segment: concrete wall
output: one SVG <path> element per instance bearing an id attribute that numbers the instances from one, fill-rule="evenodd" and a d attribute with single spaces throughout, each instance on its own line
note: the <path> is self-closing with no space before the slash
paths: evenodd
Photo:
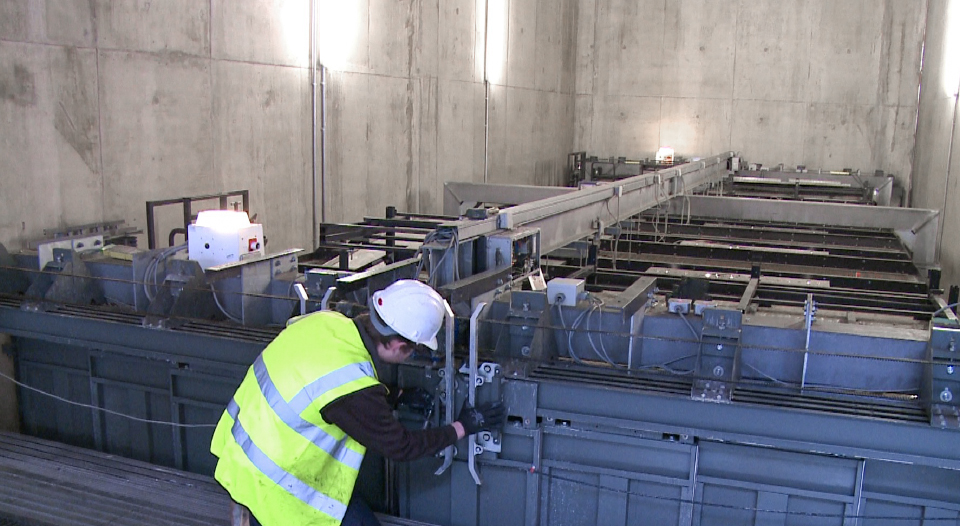
<path id="1" fill-rule="evenodd" d="M 750 162 L 832 168 L 882 169 L 908 182 L 914 143 L 920 62 L 926 2 L 922 0 L 819 0 L 799 1 L 765 0 L 716 1 L 708 0 L 583 0 L 580 7 L 577 63 L 576 148 L 600 155 L 652 156 L 660 145 L 673 146 L 679 155 L 690 157 L 736 149 Z"/>
<path id="2" fill-rule="evenodd" d="M 310 248 L 312 235 L 311 102 L 309 59 L 309 0 L 10 0 L 0 3 L 0 240 L 14 250 L 46 229 L 119 218 L 144 229 L 144 201 L 244 189 L 251 190 L 252 210 L 265 225 L 269 252 L 295 246 Z M 484 109 L 483 67 L 485 4 L 484 0 L 317 0 L 321 7 L 321 56 L 328 65 L 328 169 L 324 207 L 327 221 L 349 221 L 382 212 L 386 204 L 410 211 L 441 212 L 443 180 L 483 181 Z M 492 69 L 502 70 L 491 89 L 490 180 L 547 184 L 561 181 L 565 154 L 572 149 L 577 0 L 490 0 L 500 38 Z M 171 210 L 160 216 L 163 233 L 175 226 L 178 212 Z"/>
<path id="3" fill-rule="evenodd" d="M 370 1 L 367 22 L 357 29 L 353 51 L 329 76 L 329 177 L 326 195 L 327 221 L 357 220 L 365 213 L 381 214 L 388 204 L 405 211 L 442 212 L 442 184 L 447 181 L 484 182 L 484 36 L 488 34 L 488 74 L 491 81 L 490 97 L 488 181 L 534 184 L 559 184 L 563 179 L 566 155 L 573 146 L 575 35 L 578 6 L 577 0 L 490 0 L 489 16 L 484 0 L 427 0 L 414 2 Z M 484 32 L 485 19 L 490 18 L 490 30 Z"/>
<path id="4" fill-rule="evenodd" d="M 960 0 L 930 0 L 927 16 L 923 74 L 921 83 L 920 108 L 917 133 L 912 206 L 942 210 L 941 227 L 940 259 L 943 270 L 942 282 L 945 286 L 960 284 L 960 215 L 957 209 L 960 192 L 957 187 L 960 169 L 960 134 L 957 134 L 957 97 L 960 90 Z"/>

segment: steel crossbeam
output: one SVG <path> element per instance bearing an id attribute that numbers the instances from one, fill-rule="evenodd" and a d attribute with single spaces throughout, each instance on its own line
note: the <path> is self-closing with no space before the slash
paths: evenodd
<path id="1" fill-rule="evenodd" d="M 705 159 L 625 179 L 606 185 L 582 189 L 504 209 L 496 216 L 480 220 L 460 220 L 441 224 L 441 228 L 455 231 L 460 242 L 491 234 L 499 230 L 519 227 L 540 229 L 541 253 L 545 253 L 597 232 L 598 223 L 612 224 L 678 196 L 690 193 L 699 186 L 720 180 L 728 174 L 727 162 L 736 153 L 726 152 Z"/>

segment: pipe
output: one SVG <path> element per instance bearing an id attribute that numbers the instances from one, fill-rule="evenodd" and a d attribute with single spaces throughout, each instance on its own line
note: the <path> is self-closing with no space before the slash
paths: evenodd
<path id="1" fill-rule="evenodd" d="M 484 157 L 483 182 L 488 184 L 489 156 L 489 113 L 490 84 L 488 76 L 488 35 L 489 13 L 489 0 L 485 0 L 485 7 L 484 34 L 484 56 L 483 77 L 485 90 L 484 123 Z"/>
<path id="2" fill-rule="evenodd" d="M 327 222 L 326 209 L 326 184 L 327 176 L 326 133 L 327 114 L 326 107 L 326 75 L 327 69 L 324 64 L 320 64 L 321 82 L 320 98 L 321 116 L 320 141 L 320 181 L 321 203 L 321 222 Z"/>
<path id="3" fill-rule="evenodd" d="M 317 0 L 311 0 L 310 5 L 310 60 L 311 82 L 311 110 L 312 114 L 311 125 L 311 163 L 312 185 L 312 216 L 313 232 L 312 236 L 313 250 L 317 250 L 319 243 L 318 192 L 323 183 L 318 181 L 317 164 L 317 74 Z"/>

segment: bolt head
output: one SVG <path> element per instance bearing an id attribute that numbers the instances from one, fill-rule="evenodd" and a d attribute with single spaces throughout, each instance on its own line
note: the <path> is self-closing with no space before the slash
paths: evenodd
<path id="1" fill-rule="evenodd" d="M 953 395 L 949 388 L 943 388 L 945 389 L 941 392 L 939 397 L 942 402 L 947 403 L 951 402 L 953 399 Z"/>

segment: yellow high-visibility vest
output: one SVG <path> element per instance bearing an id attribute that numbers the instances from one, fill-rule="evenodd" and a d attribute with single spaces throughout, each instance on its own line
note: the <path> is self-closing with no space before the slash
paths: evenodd
<path id="1" fill-rule="evenodd" d="M 264 526 L 281 525 L 340 525 L 351 496 L 366 449 L 338 427 L 324 421 L 320 412 L 327 404 L 343 396 L 379 383 L 373 363 L 352 320 L 338 313 L 319 312 L 292 323 L 270 343 L 251 367 L 218 423 L 211 445 L 211 452 L 219 458 L 214 476 L 236 501 L 247 506 Z"/>

